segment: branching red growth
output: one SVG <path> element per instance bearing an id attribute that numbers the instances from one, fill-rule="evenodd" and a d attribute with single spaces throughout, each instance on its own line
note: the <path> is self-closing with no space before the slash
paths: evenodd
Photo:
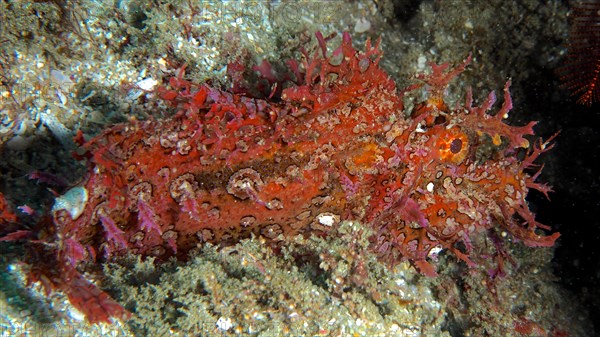
<path id="1" fill-rule="evenodd" d="M 69 281 L 63 287 L 67 294 L 70 301 L 76 309 L 85 314 L 87 320 L 91 323 L 110 322 L 111 317 L 126 319 L 132 315 L 129 312 L 125 311 L 122 306 L 92 283 L 87 280 L 80 274 L 76 270 L 66 271 L 64 273 L 71 274 Z"/>
<path id="2" fill-rule="evenodd" d="M 85 247 L 77 241 L 71 238 L 68 238 L 63 241 L 63 248 L 61 252 L 64 256 L 63 260 L 66 260 L 71 266 L 75 267 L 79 262 L 84 260 L 87 257 Z"/>
<path id="3" fill-rule="evenodd" d="M 27 229 L 23 229 L 18 222 L 17 215 L 13 211 L 2 193 L 0 193 L 0 242 L 16 241 L 26 239 L 32 238 L 33 234 L 31 230 Z"/>
<path id="4" fill-rule="evenodd" d="M 99 219 L 104 229 L 107 242 L 107 244 L 105 247 L 105 255 L 106 257 L 110 256 L 113 250 L 123 249 L 127 249 L 127 242 L 124 236 L 124 232 L 120 229 L 117 226 L 111 218 L 107 216 L 100 215 Z"/>
<path id="5" fill-rule="evenodd" d="M 162 234 L 162 230 L 156 221 L 157 217 L 148 204 L 140 198 L 137 203 L 139 212 L 138 213 L 139 228 L 147 233 L 154 231 L 160 235 Z"/>
<path id="6" fill-rule="evenodd" d="M 465 119 L 465 123 L 475 128 L 481 128 L 482 131 L 491 136 L 495 145 L 500 145 L 501 137 L 509 139 L 510 145 L 506 150 L 512 151 L 518 148 L 529 148 L 529 142 L 526 137 L 534 135 L 533 128 L 537 122 L 533 121 L 524 126 L 519 127 L 509 125 L 504 123 L 503 119 L 507 118 L 509 112 L 512 108 L 512 99 L 510 95 L 509 89 L 511 82 L 507 81 L 504 88 L 504 101 L 499 111 L 492 115 L 489 114 L 492 107 L 496 101 L 496 96 L 494 92 L 490 92 L 487 98 L 480 107 L 472 107 L 473 102 L 471 89 L 468 89 L 466 98 L 465 107 L 470 113 Z M 480 123 L 481 118 L 487 121 L 485 123 Z"/>
<path id="7" fill-rule="evenodd" d="M 539 167 L 536 173 L 526 178 L 526 185 L 528 188 L 532 188 L 541 192 L 549 199 L 548 193 L 552 192 L 552 188 L 546 184 L 537 182 L 536 181 L 543 169 L 543 165 L 539 165 L 535 164 L 536 159 L 542 154 L 552 149 L 554 146 L 553 140 L 558 136 L 559 132 L 557 132 L 545 141 L 540 138 L 533 146 L 526 158 L 525 158 L 521 164 L 523 170 Z"/>
<path id="8" fill-rule="evenodd" d="M 470 63 L 472 59 L 472 55 L 470 52 L 465 61 L 455 68 L 448 71 L 450 65 L 448 62 L 440 64 L 439 65 L 433 62 L 428 63 L 431 68 L 431 74 L 425 74 L 421 73 L 414 76 L 417 80 L 418 79 L 429 86 L 430 94 L 430 100 L 434 100 L 443 99 L 444 95 L 444 91 L 452 80 L 457 76 L 463 72 Z"/>
<path id="9" fill-rule="evenodd" d="M 19 240 L 31 238 L 34 234 L 29 230 L 17 230 L 1 237 L 0 236 L 0 241 L 8 242 L 11 241 L 17 241 Z"/>
<path id="10" fill-rule="evenodd" d="M 572 95 L 579 97 L 577 103 L 584 105 L 590 106 L 594 103 L 600 101 L 600 2 L 585 2 L 571 1 L 572 5 L 571 18 L 571 27 L 568 48 L 568 53 L 566 57 L 565 65 L 558 71 L 564 86 L 572 92 Z"/>
<path id="11" fill-rule="evenodd" d="M 90 323 L 109 322 L 111 317 L 128 318 L 131 314 L 106 293 L 102 291 L 95 285 L 86 279 L 75 269 L 78 263 L 88 258 L 94 259 L 93 250 L 87 249 L 78 241 L 71 237 L 66 237 L 61 241 L 54 237 L 39 237 L 51 233 L 53 229 L 50 223 L 46 222 L 48 218 L 42 218 L 36 226 L 50 232 L 34 232 L 30 230 L 17 230 L 0 238 L 0 241 L 9 241 L 26 240 L 27 261 L 33 262 L 27 273 L 27 283 L 40 282 L 47 295 L 56 290 L 65 292 L 75 308 L 84 314 Z M 0 193 L 0 203 L 4 202 L 4 198 Z M 12 216 L 2 218 L 14 220 Z M 0 210 L 11 211 L 0 208 Z"/>
<path id="12" fill-rule="evenodd" d="M 11 210 L 3 194 L 1 192 L 0 194 L 0 226 L 11 223 L 16 223 L 17 221 L 17 217 L 15 213 Z"/>

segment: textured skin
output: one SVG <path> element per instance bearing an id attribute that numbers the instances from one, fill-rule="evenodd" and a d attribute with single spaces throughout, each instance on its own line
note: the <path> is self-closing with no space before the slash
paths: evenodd
<path id="1" fill-rule="evenodd" d="M 410 260 L 423 274 L 435 275 L 435 268 L 428 261 L 441 249 L 448 250 L 471 266 L 476 266 L 479 237 L 489 235 L 494 242 L 505 233 L 530 246 L 552 246 L 559 234 L 543 236 L 535 230 L 548 228 L 536 222 L 525 201 L 529 188 L 535 188 L 545 193 L 550 190 L 525 171 L 541 153 L 549 149 L 548 142 L 529 143 L 525 136 L 532 136 L 534 122 L 519 128 L 502 122 L 512 105 L 507 85 L 504 91 L 504 103 L 495 115 L 487 114 L 496 99 L 492 92 L 480 107 L 473 107 L 470 90 L 464 105 L 450 110 L 444 101 L 444 91 L 448 83 L 463 71 L 470 58 L 456 68 L 432 64 L 430 74 L 416 76 L 420 83 L 401 92 L 379 67 L 380 49 L 368 43 L 364 53 L 353 50 L 348 34 L 332 56 L 325 56 L 324 41 L 320 39 L 323 56 L 316 53 L 303 62 L 304 73 L 296 69 L 296 83 L 283 90 L 280 102 L 247 98 L 185 81 L 180 76 L 171 80 L 169 89 L 161 90 L 160 95 L 181 110 L 172 118 L 118 125 L 85 143 L 91 163 L 89 175 L 82 184 L 88 196 L 84 210 L 74 218 L 67 210 L 55 209 L 54 218 L 59 245 L 57 263 L 76 265 L 99 258 L 108 258 L 128 251 L 145 256 L 185 258 L 189 250 L 207 242 L 230 244 L 256 233 L 276 245 L 284 235 L 333 233 L 341 220 L 356 219 L 374 228 L 373 250 L 388 261 Z M 427 90 L 428 98 L 409 113 L 403 110 L 404 93 L 423 88 Z M 105 316 L 93 316 L 95 309 L 83 309 L 91 320 L 104 320 Z M 516 152 L 523 148 L 528 149 L 524 159 L 519 159 Z"/>

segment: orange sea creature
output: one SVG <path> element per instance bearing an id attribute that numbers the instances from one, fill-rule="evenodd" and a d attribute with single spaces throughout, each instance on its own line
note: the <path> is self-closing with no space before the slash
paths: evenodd
<path id="1" fill-rule="evenodd" d="M 546 193 L 551 189 L 535 181 L 539 174 L 531 171 L 538 156 L 552 147 L 548 141 L 531 141 L 533 122 L 523 126 L 508 126 L 503 118 L 513 106 L 506 83 L 503 104 L 491 115 L 496 96 L 491 92 L 479 107 L 475 105 L 469 89 L 464 103 L 451 110 L 445 102 L 444 89 L 470 63 L 470 57 L 453 70 L 448 64 L 431 64 L 431 72 L 417 76 L 419 83 L 401 91 L 379 65 L 382 54 L 378 43 L 367 42 L 364 52 L 353 49 L 349 34 L 344 34 L 341 46 L 328 55 L 322 36 L 317 35 L 321 48 L 294 67 L 295 81 L 286 81 L 280 96 L 267 99 L 252 98 L 185 81 L 183 71 L 158 93 L 180 111 L 174 117 L 116 125 L 82 144 L 91 165 L 86 179 L 57 199 L 52 211 L 52 220 L 38 225 L 39 229 L 27 243 L 33 261 L 30 280 L 39 280 L 49 289 L 62 289 L 91 322 L 107 321 L 110 317 L 127 315 L 123 308 L 81 276 L 83 270 L 93 270 L 94 263 L 129 252 L 164 260 L 170 257 L 186 258 L 190 250 L 204 243 L 232 244 L 255 233 L 274 245 L 282 245 L 282 238 L 293 234 L 332 236 L 342 220 L 355 219 L 374 229 L 372 248 L 382 259 L 393 263 L 407 259 L 424 274 L 435 276 L 434 255 L 445 249 L 474 268 L 483 260 L 478 255 L 480 239 L 498 231 L 529 246 L 551 247 L 560 234 L 544 235 L 547 228 L 536 221 L 525 200 L 530 187 Z M 405 111 L 403 99 L 407 92 L 424 89 L 432 95 L 411 113 Z"/>

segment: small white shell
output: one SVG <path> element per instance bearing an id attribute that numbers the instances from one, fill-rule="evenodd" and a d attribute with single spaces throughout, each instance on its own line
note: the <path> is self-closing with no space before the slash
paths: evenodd
<path id="1" fill-rule="evenodd" d="M 231 318 L 222 316 L 217 320 L 216 324 L 217 328 L 218 328 L 221 330 L 226 331 L 232 328 L 233 326 L 233 324 Z"/>
<path id="2" fill-rule="evenodd" d="M 55 202 L 52 208 L 52 212 L 55 212 L 59 210 L 66 210 L 70 215 L 73 220 L 75 220 L 82 214 L 88 200 L 88 193 L 86 189 L 80 185 L 69 190 L 61 196 L 56 198 Z"/>

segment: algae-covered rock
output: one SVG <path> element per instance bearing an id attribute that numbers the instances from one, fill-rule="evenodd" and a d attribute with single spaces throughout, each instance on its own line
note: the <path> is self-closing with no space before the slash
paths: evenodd
<path id="1" fill-rule="evenodd" d="M 234 334 L 265 336 L 278 335 L 368 335 L 381 334 L 392 336 L 432 334 L 442 336 L 441 327 L 444 317 L 442 308 L 428 288 L 418 284 L 421 276 L 406 264 L 401 264 L 392 270 L 381 264 L 368 249 L 367 230 L 358 223 L 344 222 L 339 229 L 340 236 L 327 239 L 312 237 L 308 238 L 298 237 L 284 240 L 280 252 L 276 253 L 258 237 L 247 239 L 234 246 L 221 249 L 211 245 L 201 248 L 188 264 L 172 262 L 155 266 L 152 260 L 144 261 L 131 257 L 119 264 L 106 265 L 105 272 L 121 303 L 135 314 L 129 324 L 136 335 L 174 334 L 184 336 L 200 331 L 206 336 L 223 334 L 227 331 Z"/>

